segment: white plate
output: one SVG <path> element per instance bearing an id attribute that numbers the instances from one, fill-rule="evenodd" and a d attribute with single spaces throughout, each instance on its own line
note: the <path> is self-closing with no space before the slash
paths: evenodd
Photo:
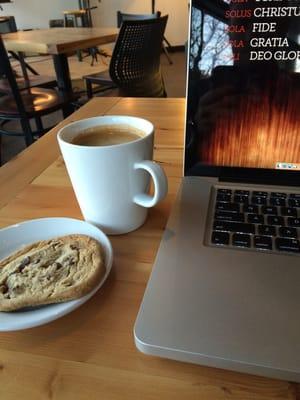
<path id="1" fill-rule="evenodd" d="M 111 271 L 113 255 L 112 248 L 109 239 L 101 230 L 86 222 L 74 219 L 64 218 L 46 218 L 31 220 L 4 228 L 0 230 L 0 259 L 2 259 L 21 247 L 37 241 L 50 239 L 51 238 L 71 234 L 84 234 L 94 238 L 102 244 L 105 252 L 106 273 L 97 287 L 90 293 L 79 299 L 61 303 L 12 312 L 0 312 L 0 331 L 13 331 L 30 328 L 44 324 L 59 318 L 69 313 L 79 307 L 95 294 L 98 289 L 102 286 Z"/>

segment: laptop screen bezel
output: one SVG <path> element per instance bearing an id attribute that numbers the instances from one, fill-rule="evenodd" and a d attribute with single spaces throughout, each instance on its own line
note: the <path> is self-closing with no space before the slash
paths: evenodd
<path id="1" fill-rule="evenodd" d="M 222 181 L 253 183 L 261 184 L 289 186 L 295 186 L 300 187 L 300 171 L 289 171 L 277 169 L 252 168 L 242 167 L 236 167 L 220 166 L 200 164 L 195 169 L 194 167 L 192 176 L 200 176 L 215 177 Z M 194 5 L 194 0 L 191 0 L 189 10 L 189 33 L 188 37 L 187 50 L 186 94 L 185 119 L 184 150 L 186 149 L 186 141 L 187 137 L 186 133 L 189 125 L 188 116 L 188 94 L 189 76 L 190 70 L 189 65 L 190 53 L 191 25 L 192 9 Z M 184 170 L 184 176 L 189 176 L 186 166 L 187 164 L 186 152 L 184 151 L 184 158 L 183 162 Z M 299 136 L 300 134 L 300 125 L 299 127 Z"/>
<path id="2" fill-rule="evenodd" d="M 239 182 L 274 185 L 293 186 L 300 187 L 300 172 L 255 168 L 224 167 L 219 166 L 199 165 L 197 168 L 193 170 L 193 176 L 203 176 L 219 178 L 220 181 Z M 186 176 L 191 175 L 187 173 L 185 168 L 184 175 Z"/>

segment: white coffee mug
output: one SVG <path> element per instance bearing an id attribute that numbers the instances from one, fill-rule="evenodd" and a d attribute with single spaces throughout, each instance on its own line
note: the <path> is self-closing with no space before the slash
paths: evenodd
<path id="1" fill-rule="evenodd" d="M 77 121 L 70 124 L 61 129 L 58 134 L 58 141 L 75 194 L 85 220 L 99 227 L 107 234 L 120 234 L 129 232 L 138 228 L 143 224 L 147 216 L 147 209 L 154 206 L 167 195 L 167 179 L 163 170 L 159 165 L 152 161 L 154 136 L 154 127 L 148 120 L 127 116 L 102 116 Z M 79 133 L 83 134 L 90 128 L 103 125 L 121 125 L 133 126 L 143 132 L 143 137 L 130 142 L 106 146 L 90 146 L 74 144 L 72 142 Z M 150 176 L 154 183 L 154 195 L 150 196 L 147 192 L 150 184 Z"/>

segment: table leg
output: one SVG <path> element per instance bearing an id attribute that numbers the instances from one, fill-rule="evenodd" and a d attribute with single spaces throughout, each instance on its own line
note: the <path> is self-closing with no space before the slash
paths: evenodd
<path id="1" fill-rule="evenodd" d="M 72 85 L 69 68 L 68 62 L 66 54 L 56 54 L 54 55 L 53 56 L 53 60 L 56 73 L 57 81 L 59 90 L 64 94 L 68 94 L 72 93 Z M 73 112 L 74 110 L 73 106 L 70 104 L 63 108 L 63 114 L 65 118 Z"/>

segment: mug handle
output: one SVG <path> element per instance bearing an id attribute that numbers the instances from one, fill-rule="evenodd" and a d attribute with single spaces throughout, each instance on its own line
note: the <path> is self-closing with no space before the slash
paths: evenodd
<path id="1" fill-rule="evenodd" d="M 142 161 L 134 164 L 134 170 L 142 169 L 148 172 L 151 176 L 153 180 L 154 184 L 154 195 L 152 196 L 144 193 L 142 194 L 138 194 L 134 196 L 133 201 L 137 204 L 143 207 L 149 208 L 154 206 L 160 201 L 167 195 L 168 187 L 168 183 L 167 178 L 162 168 L 156 163 L 152 161 L 146 160 L 147 161 Z"/>

